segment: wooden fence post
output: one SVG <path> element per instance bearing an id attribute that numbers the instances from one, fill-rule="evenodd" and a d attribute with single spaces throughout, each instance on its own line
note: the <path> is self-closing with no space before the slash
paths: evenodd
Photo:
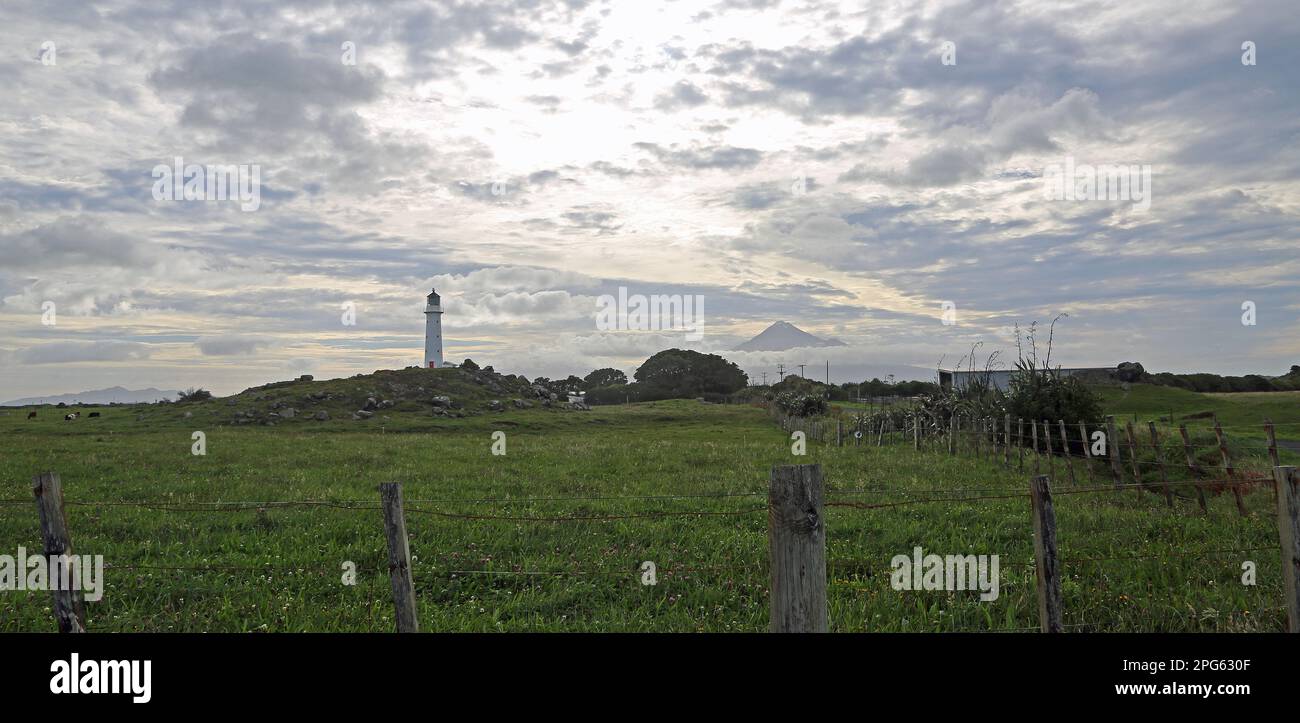
<path id="1" fill-rule="evenodd" d="M 1222 428 L 1216 415 L 1215 420 L 1215 432 L 1228 481 L 1232 488 L 1239 515 L 1244 516 L 1248 515 L 1240 488 L 1240 481 L 1234 479 L 1235 473 Z"/>
<path id="2" fill-rule="evenodd" d="M 1160 446 L 1158 433 L 1155 421 L 1148 422 L 1151 439 L 1152 448 L 1156 458 L 1156 463 L 1159 468 L 1162 486 L 1167 505 L 1172 508 L 1173 504 L 1172 494 L 1168 482 L 1168 477 L 1166 471 Z"/>
<path id="3" fill-rule="evenodd" d="M 1203 513 L 1208 514 L 1207 502 L 1203 488 L 1196 479 L 1198 472 L 1193 450 L 1188 432 L 1185 424 L 1180 424 L 1179 428 L 1184 444 L 1185 459 L 1197 494 L 1199 506 Z"/>
<path id="4" fill-rule="evenodd" d="M 1004 415 L 1004 466 L 1009 469 L 1010 465 L 1011 433 L 1011 422 L 1010 413 Z"/>
<path id="5" fill-rule="evenodd" d="M 1288 614 L 1288 632 L 1300 634 L 1300 479 L 1294 466 L 1275 466 L 1274 479 L 1279 495 L 1277 508 L 1279 533 L 1281 546 L 1284 584 Z"/>
<path id="6" fill-rule="evenodd" d="M 1063 631 L 1062 620 L 1062 596 L 1056 538 L 1056 523 L 1048 475 L 1039 475 L 1031 479 L 1031 500 L 1033 511 L 1034 535 L 1034 549 L 1036 564 L 1036 581 L 1041 633 L 1059 633 Z"/>
<path id="7" fill-rule="evenodd" d="M 396 628 L 399 633 L 418 632 L 418 618 L 410 564 L 409 541 L 407 537 L 401 483 L 380 483 L 379 488 L 384 519 L 388 551 L 390 579 L 395 610 Z"/>
<path id="8" fill-rule="evenodd" d="M 843 424 L 842 419 L 837 420 L 837 430 L 836 434 L 837 446 L 839 447 L 843 447 Z"/>
<path id="9" fill-rule="evenodd" d="M 1040 463 L 1041 459 L 1039 454 L 1038 445 L 1038 426 L 1037 421 L 1031 420 L 1031 428 L 1033 444 L 1034 458 L 1034 470 L 1037 475 L 1040 471 Z"/>
<path id="10" fill-rule="evenodd" d="M 1066 426 L 1064 420 L 1058 420 L 1063 453 L 1070 480 L 1071 485 L 1077 485 L 1077 481 L 1072 463 Z"/>
<path id="11" fill-rule="evenodd" d="M 948 451 L 950 455 L 956 455 L 956 423 L 957 417 L 955 413 L 950 416 L 948 422 Z"/>
<path id="12" fill-rule="evenodd" d="M 1018 467 L 1019 471 L 1023 471 L 1024 467 L 1024 448 L 1023 419 L 1017 416 L 1017 439 L 1018 461 Z"/>
<path id="13" fill-rule="evenodd" d="M 1115 419 L 1113 415 L 1107 415 L 1106 419 L 1107 431 L 1107 438 L 1106 442 L 1107 452 L 1115 485 L 1118 489 L 1122 484 L 1122 464 L 1119 457 L 1119 449 L 1118 436 L 1116 432 Z"/>
<path id="14" fill-rule="evenodd" d="M 73 576 L 77 568 L 68 569 L 66 560 L 74 555 L 64 505 L 64 500 L 60 477 L 55 472 L 46 472 L 33 477 L 32 486 L 40 522 L 43 553 L 48 564 L 47 577 L 53 599 L 53 610 L 60 633 L 86 633 L 85 622 L 84 595 Z M 15 573 L 25 575 L 26 571 L 22 570 Z"/>
<path id="15" fill-rule="evenodd" d="M 822 474 L 820 464 L 773 467 L 770 477 L 768 519 L 770 582 L 770 632 L 828 632 L 828 614 L 826 584 L 826 561 Z"/>

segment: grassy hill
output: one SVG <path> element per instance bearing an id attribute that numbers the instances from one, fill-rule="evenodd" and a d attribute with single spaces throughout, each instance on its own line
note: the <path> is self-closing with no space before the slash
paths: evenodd
<path id="1" fill-rule="evenodd" d="M 187 427 L 198 431 L 227 426 L 273 426 L 339 431 L 360 427 L 382 428 L 388 431 L 431 431 L 448 427 L 451 420 L 534 407 L 555 413 L 582 410 L 548 389 L 528 382 L 524 377 L 460 368 L 383 370 L 348 378 L 320 381 L 299 379 L 258 386 L 228 397 L 192 402 L 157 404 L 46 406 L 4 410 L 0 416 L 21 420 L 23 429 L 61 435 L 74 425 L 89 427 L 108 434 L 165 427 Z M 64 414 L 80 410 L 82 419 L 65 423 Z M 27 420 L 28 411 L 37 411 L 37 419 Z M 100 412 L 98 418 L 87 417 L 90 411 Z"/>

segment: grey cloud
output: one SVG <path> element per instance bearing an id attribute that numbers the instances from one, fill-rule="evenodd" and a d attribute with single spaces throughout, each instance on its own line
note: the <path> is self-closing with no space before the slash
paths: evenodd
<path id="1" fill-rule="evenodd" d="M 730 146 L 679 148 L 675 146 L 664 147 L 658 144 L 646 142 L 634 143 L 637 148 L 649 152 L 662 162 L 671 166 L 696 170 L 741 169 L 754 167 L 762 160 L 763 154 L 756 149 Z"/>
<path id="2" fill-rule="evenodd" d="M 103 341 L 78 342 L 56 342 L 33 345 L 16 353 L 15 359 L 18 363 L 29 364 L 47 364 L 89 362 L 109 362 L 143 360 L 150 357 L 152 350 L 149 345 L 135 342 Z"/>

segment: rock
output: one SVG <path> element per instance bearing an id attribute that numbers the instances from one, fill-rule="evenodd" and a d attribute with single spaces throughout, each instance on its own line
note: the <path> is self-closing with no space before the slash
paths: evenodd
<path id="1" fill-rule="evenodd" d="M 522 409 L 526 408 L 530 408 L 534 405 L 532 403 L 526 400 L 522 399 L 513 399 L 512 404 L 517 408 Z"/>
<path id="2" fill-rule="evenodd" d="M 184 415 L 184 418 L 192 418 L 193 415 L 192 412 L 187 411 Z"/>
<path id="3" fill-rule="evenodd" d="M 270 420 L 278 420 L 280 417 L 280 415 L 274 412 L 272 412 L 267 415 L 267 419 Z"/>
<path id="4" fill-rule="evenodd" d="M 305 382 L 310 382 L 314 380 L 313 375 L 307 374 L 299 376 L 298 381 Z"/>
<path id="5" fill-rule="evenodd" d="M 549 396 L 550 401 L 558 401 L 558 395 L 555 393 L 550 393 Z"/>
<path id="6" fill-rule="evenodd" d="M 294 418 L 296 414 L 296 410 L 291 407 L 285 407 L 278 413 L 281 417 L 286 419 L 290 419 Z"/>
<path id="7" fill-rule="evenodd" d="M 386 409 L 390 408 L 394 406 L 394 401 L 386 399 L 379 402 L 378 407 L 380 409 Z"/>
<path id="8" fill-rule="evenodd" d="M 368 411 L 375 409 L 378 405 L 377 400 L 372 396 L 366 399 L 363 409 Z"/>
<path id="9" fill-rule="evenodd" d="M 327 398 L 328 394 L 323 391 L 318 391 L 320 392 L 315 392 L 309 395 L 311 399 L 316 400 L 323 400 Z"/>
<path id="10" fill-rule="evenodd" d="M 314 418 L 317 421 L 329 421 L 330 417 L 327 411 L 322 410 L 315 413 Z"/>
<path id="11" fill-rule="evenodd" d="M 579 401 L 574 401 L 569 404 L 569 408 L 580 411 L 590 411 L 590 407 L 584 403 Z"/>
<path id="12" fill-rule="evenodd" d="M 358 410 L 354 415 L 354 419 L 368 419 L 373 416 L 373 412 L 366 410 Z"/>
<path id="13" fill-rule="evenodd" d="M 431 400 L 434 407 L 451 407 L 452 402 L 449 396 L 436 396 Z"/>
<path id="14" fill-rule="evenodd" d="M 498 412 L 504 411 L 504 404 L 499 400 L 491 400 L 489 403 L 489 410 Z"/>

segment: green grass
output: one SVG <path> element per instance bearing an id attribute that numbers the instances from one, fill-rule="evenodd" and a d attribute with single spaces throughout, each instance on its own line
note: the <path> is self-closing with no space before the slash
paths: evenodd
<path id="1" fill-rule="evenodd" d="M 32 474 L 49 469 L 61 474 L 68 501 L 203 503 L 223 501 L 328 500 L 364 509 L 274 507 L 221 512 L 71 504 L 67 512 L 76 552 L 106 557 L 105 599 L 87 605 L 91 630 L 210 631 L 385 631 L 393 627 L 377 482 L 403 482 L 421 628 L 434 631 L 761 631 L 767 627 L 766 485 L 771 465 L 818 462 L 825 472 L 829 501 L 875 504 L 947 496 L 930 490 L 972 490 L 970 496 L 1015 497 L 866 509 L 837 506 L 827 508 L 831 626 L 838 631 L 937 631 L 1036 628 L 1031 519 L 1025 491 L 1029 472 L 939 450 L 811 445 L 805 457 L 792 457 L 789 441 L 761 409 L 674 401 L 566 412 L 532 409 L 447 420 L 395 409 L 389 424 L 344 421 L 276 426 L 219 426 L 227 411 L 218 399 L 210 416 L 185 418 L 179 407 L 148 407 L 143 422 L 131 407 L 104 408 L 100 420 L 26 420 L 16 412 L 0 417 L 0 455 L 4 460 L 0 506 L 0 555 L 39 547 L 39 529 L 29 487 Z M 1215 496 L 1207 518 L 1187 499 L 1170 511 L 1150 493 L 1061 494 L 1057 500 L 1066 621 L 1076 631 L 1279 631 L 1285 626 L 1272 495 L 1263 489 L 1245 497 L 1251 516 L 1238 518 L 1230 496 Z M 980 602 L 976 592 L 897 592 L 889 586 L 889 560 L 918 546 L 938 554 L 999 554 L 1002 592 L 995 602 Z M 0 631 L 52 629 L 48 592 L 2 591 Z M 609 520 L 540 521 L 451 517 L 434 514 L 522 518 L 628 516 Z M 641 586 L 639 566 L 645 559 L 657 563 L 658 585 Z M 207 434 L 207 456 L 192 456 L 190 433 L 198 428 Z M 1258 586 L 1240 584 L 1242 560 L 1258 563 Z M 507 433 L 507 455 L 491 455 L 492 431 Z M 345 560 L 359 568 L 355 587 L 340 583 Z M 638 517 L 680 511 L 718 515 Z M 1153 559 L 1088 561 L 1133 554 Z M 1252 548 L 1256 552 L 1199 554 Z"/>

